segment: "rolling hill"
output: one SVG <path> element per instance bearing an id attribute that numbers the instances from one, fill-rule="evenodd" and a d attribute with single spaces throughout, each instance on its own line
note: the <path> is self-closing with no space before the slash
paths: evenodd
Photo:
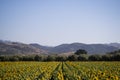
<path id="1" fill-rule="evenodd" d="M 4 41 L 0 41 L 0 55 L 25 55 L 38 54 L 45 54 L 46 52 L 45 51 L 30 45 L 17 42 Z"/>
<path id="2" fill-rule="evenodd" d="M 83 49 L 87 51 L 89 55 L 90 54 L 102 54 L 115 51 L 116 50 L 120 49 L 120 46 L 119 48 L 118 44 L 112 45 L 114 44 L 91 44 L 75 43 L 67 44 L 63 44 L 53 47 L 44 46 L 37 44 L 33 43 L 31 44 L 27 44 L 18 42 L 4 41 L 0 40 L 0 55 L 24 55 L 39 54 L 53 54 L 51 53 L 55 54 L 59 54 L 64 53 L 66 54 L 69 53 L 69 54 L 73 53 L 77 50 L 79 49 Z"/>
<path id="3" fill-rule="evenodd" d="M 77 43 L 74 43 L 70 44 L 63 44 L 53 47 L 48 47 L 37 44 L 29 44 L 31 45 L 38 48 L 45 50 L 50 53 L 63 53 L 74 52 L 79 49 L 84 49 L 85 50 L 90 54 L 102 54 L 113 51 L 120 49 L 119 48 L 114 46 L 103 44 L 89 44 Z"/>
<path id="4" fill-rule="evenodd" d="M 120 49 L 120 43 L 111 43 L 107 45 L 117 47 Z"/>

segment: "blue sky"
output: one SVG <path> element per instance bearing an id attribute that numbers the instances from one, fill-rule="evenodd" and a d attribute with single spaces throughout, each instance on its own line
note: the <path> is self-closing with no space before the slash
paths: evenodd
<path id="1" fill-rule="evenodd" d="M 0 38 L 1 40 L 5 40 L 16 41 L 26 43 L 38 43 L 44 45 L 49 45 L 53 46 L 58 45 L 62 43 L 71 43 L 75 42 L 86 43 L 90 44 L 91 43 L 105 43 L 116 42 L 120 42 L 120 0 L 0 0 Z"/>

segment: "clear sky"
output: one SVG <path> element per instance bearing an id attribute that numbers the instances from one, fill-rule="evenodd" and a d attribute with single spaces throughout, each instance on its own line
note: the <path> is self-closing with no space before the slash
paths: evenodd
<path id="1" fill-rule="evenodd" d="M 62 43 L 71 43 L 75 42 L 86 43 L 105 43 L 116 42 L 120 42 L 120 0 L 0 0 L 0 38 L 1 40 L 5 40 L 16 41 L 26 43 L 38 43 L 44 45 L 49 45 L 53 46 L 58 45 Z"/>

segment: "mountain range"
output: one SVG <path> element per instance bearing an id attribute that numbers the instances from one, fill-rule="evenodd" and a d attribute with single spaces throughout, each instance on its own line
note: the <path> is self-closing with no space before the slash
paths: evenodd
<path id="1" fill-rule="evenodd" d="M 119 47 L 109 44 L 90 44 L 76 43 L 73 43 L 69 44 L 63 44 L 53 47 L 48 47 L 37 44 L 29 44 L 37 48 L 42 49 L 48 52 L 49 53 L 63 53 L 74 52 L 79 49 L 84 49 L 85 50 L 90 54 L 104 54 L 105 53 L 114 51 L 119 49 Z M 119 42 L 118 44 L 120 45 Z"/>
<path id="2" fill-rule="evenodd" d="M 21 43 L 17 42 L 3 41 L 0 41 L 0 55 L 23 55 L 36 54 L 46 54 L 46 52 L 45 51 L 38 48 L 32 46 L 28 44 Z"/>
<path id="3" fill-rule="evenodd" d="M 120 43 L 116 43 L 104 44 L 89 44 L 79 43 L 63 44 L 53 47 L 43 46 L 39 44 L 35 43 L 27 44 L 18 42 L 4 41 L 0 40 L 0 55 L 23 55 L 38 54 L 53 54 L 51 53 L 56 54 L 67 53 L 74 52 L 79 49 L 83 49 L 87 51 L 89 55 L 90 54 L 103 54 L 114 51 L 120 49 Z"/>

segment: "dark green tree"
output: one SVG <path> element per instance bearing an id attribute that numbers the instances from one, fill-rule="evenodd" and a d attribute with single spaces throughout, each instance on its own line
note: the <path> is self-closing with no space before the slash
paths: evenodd
<path id="1" fill-rule="evenodd" d="M 35 61 L 41 61 L 42 59 L 42 57 L 38 55 L 37 54 L 34 58 Z"/>
<path id="2" fill-rule="evenodd" d="M 12 56 L 12 58 L 11 56 L 9 60 L 12 61 L 19 61 L 19 57 L 16 56 Z"/>
<path id="3" fill-rule="evenodd" d="M 45 60 L 48 61 L 55 61 L 55 56 L 48 55 L 47 59 Z"/>
<path id="4" fill-rule="evenodd" d="M 79 55 L 83 54 L 87 54 L 87 51 L 82 49 L 77 50 L 74 54 Z"/>
<path id="5" fill-rule="evenodd" d="M 112 56 L 107 54 L 106 55 L 102 55 L 102 61 L 111 61 L 112 60 Z"/>
<path id="6" fill-rule="evenodd" d="M 90 55 L 88 59 L 88 60 L 93 61 L 100 61 L 101 60 L 101 56 L 99 55 Z"/>
<path id="7" fill-rule="evenodd" d="M 56 61 L 66 61 L 66 57 L 61 56 L 57 56 L 56 59 Z"/>
<path id="8" fill-rule="evenodd" d="M 87 56 L 80 55 L 79 57 L 78 55 L 78 61 L 87 61 L 87 59 L 88 61 Z"/>
<path id="9" fill-rule="evenodd" d="M 75 55 L 71 55 L 69 56 L 68 56 L 67 60 L 72 61 L 77 61 L 77 56 Z"/>
<path id="10" fill-rule="evenodd" d="M 120 53 L 118 54 L 116 54 L 112 56 L 112 60 L 116 61 L 120 61 Z"/>

